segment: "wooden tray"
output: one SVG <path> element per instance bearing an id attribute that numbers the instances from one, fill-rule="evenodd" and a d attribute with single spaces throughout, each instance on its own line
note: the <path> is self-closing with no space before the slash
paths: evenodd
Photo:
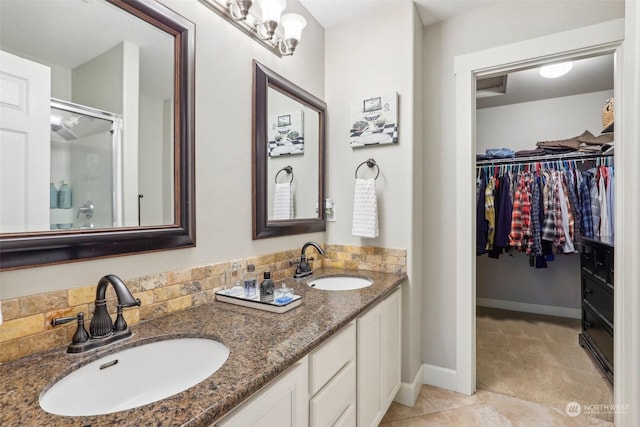
<path id="1" fill-rule="evenodd" d="M 273 302 L 263 302 L 256 298 L 250 298 L 244 297 L 241 293 L 231 294 L 230 291 L 221 290 L 216 292 L 215 293 L 216 300 L 245 307 L 258 309 L 280 314 L 288 311 L 300 305 L 302 301 L 300 295 L 294 295 L 292 300 L 284 304 L 280 304 Z"/>

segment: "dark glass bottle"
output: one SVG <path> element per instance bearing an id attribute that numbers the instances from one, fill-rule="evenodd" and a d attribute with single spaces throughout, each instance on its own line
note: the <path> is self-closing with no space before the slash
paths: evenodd
<path id="1" fill-rule="evenodd" d="M 272 279 L 271 280 L 271 275 L 269 271 L 265 271 L 264 274 L 264 278 L 260 285 L 260 301 L 265 302 L 272 302 L 274 297 L 274 283 Z"/>

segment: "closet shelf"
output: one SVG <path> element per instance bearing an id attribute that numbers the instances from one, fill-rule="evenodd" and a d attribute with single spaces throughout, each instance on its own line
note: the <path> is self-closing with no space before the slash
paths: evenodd
<path id="1" fill-rule="evenodd" d="M 523 157 L 501 158 L 476 161 L 476 166 L 507 164 L 513 164 L 537 162 L 546 162 L 560 160 L 580 160 L 593 159 L 613 156 L 611 154 L 597 153 L 596 154 L 590 153 L 566 153 L 564 154 L 559 154 Z"/>

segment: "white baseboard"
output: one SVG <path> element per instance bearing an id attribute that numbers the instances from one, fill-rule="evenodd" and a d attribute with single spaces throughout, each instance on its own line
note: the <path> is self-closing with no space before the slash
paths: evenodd
<path id="1" fill-rule="evenodd" d="M 525 303 L 511 301 L 482 298 L 477 298 L 476 301 L 477 306 L 480 306 L 494 308 L 531 313 L 577 319 L 581 319 L 581 310 L 564 307 L 551 306 Z"/>
<path id="2" fill-rule="evenodd" d="M 423 379 L 423 383 L 429 385 L 453 391 L 457 391 L 457 374 L 456 370 L 436 366 L 427 364 L 422 364 Z"/>
<path id="3" fill-rule="evenodd" d="M 423 366 L 420 366 L 414 377 L 413 381 L 409 383 L 402 382 L 398 391 L 394 399 L 394 402 L 407 406 L 413 407 L 417 401 L 418 395 L 423 384 Z"/>

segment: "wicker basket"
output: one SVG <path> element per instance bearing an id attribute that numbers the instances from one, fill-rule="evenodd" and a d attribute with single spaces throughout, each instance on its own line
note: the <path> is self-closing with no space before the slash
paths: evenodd
<path id="1" fill-rule="evenodd" d="M 608 99 L 605 106 L 603 107 L 602 112 L 602 120 L 603 128 L 606 128 L 614 122 L 614 98 L 609 98 L 611 99 Z"/>

